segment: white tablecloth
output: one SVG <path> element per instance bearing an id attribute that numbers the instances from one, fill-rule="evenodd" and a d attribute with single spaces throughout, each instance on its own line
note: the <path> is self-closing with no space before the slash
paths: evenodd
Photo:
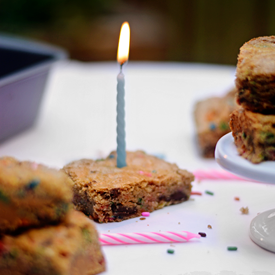
<path id="1" fill-rule="evenodd" d="M 107 261 L 107 270 L 103 275 L 138 275 L 142 274 L 171 275 L 203 275 L 207 274 L 236 275 L 244 274 L 263 275 L 275 274 L 274 254 L 259 247 L 249 239 L 249 223 L 259 213 L 274 207 L 275 186 L 271 184 L 254 183 L 248 181 L 216 180 L 204 180 L 193 184 L 193 191 L 201 191 L 203 196 L 192 196 L 193 199 L 178 205 L 168 207 L 154 212 L 144 221 L 137 218 L 118 223 L 96 224 L 97 228 L 101 233 L 164 231 L 189 231 L 194 233 L 205 232 L 208 237 L 186 243 L 174 244 L 135 245 L 105 246 L 103 250 Z M 115 62 L 105 63 L 84 63 L 67 61 L 55 65 L 50 76 L 39 116 L 34 127 L 0 144 L 0 156 L 9 155 L 25 160 L 32 160 L 54 167 L 60 168 L 68 162 L 81 158 L 94 158 L 103 157 L 116 148 L 116 79 L 119 69 Z M 141 149 L 149 153 L 165 156 L 168 161 L 176 162 L 181 168 L 193 171 L 197 169 L 221 169 L 214 160 L 205 160 L 198 155 L 194 139 L 195 135 L 193 117 L 194 101 L 214 95 L 225 94 L 234 84 L 235 67 L 225 66 L 182 63 L 161 63 L 129 62 L 124 69 L 126 84 L 126 141 L 128 150 Z M 249 215 L 243 215 L 240 211 L 240 207 L 249 207 Z M 227 251 L 227 246 L 238 246 L 238 251 Z M 167 254 L 168 248 L 175 249 L 175 254 Z M 205 194 L 206 190 L 213 191 L 213 196 Z M 237 195 L 241 201 L 233 200 Z"/>

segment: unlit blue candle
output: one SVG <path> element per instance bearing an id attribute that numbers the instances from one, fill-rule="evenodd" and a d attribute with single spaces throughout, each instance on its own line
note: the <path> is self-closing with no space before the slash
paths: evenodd
<path id="1" fill-rule="evenodd" d="M 125 85 L 125 81 L 124 76 L 122 72 L 120 72 L 117 77 L 117 119 L 116 117 L 117 124 L 117 168 L 121 168 L 126 166 L 126 151 L 125 132 L 125 101 L 124 99 L 125 95 L 125 91 L 124 87 Z"/>

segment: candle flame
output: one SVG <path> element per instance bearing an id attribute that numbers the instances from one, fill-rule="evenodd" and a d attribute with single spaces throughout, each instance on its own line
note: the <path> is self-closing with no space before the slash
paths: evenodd
<path id="1" fill-rule="evenodd" d="M 118 64 L 119 62 L 121 66 L 122 65 L 126 62 L 128 61 L 129 53 L 130 35 L 130 28 L 128 22 L 124 22 L 121 27 L 119 41 L 118 45 L 117 58 Z"/>

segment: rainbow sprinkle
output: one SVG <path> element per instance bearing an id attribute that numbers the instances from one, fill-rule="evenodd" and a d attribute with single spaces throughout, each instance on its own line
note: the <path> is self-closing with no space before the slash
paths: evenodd
<path id="1" fill-rule="evenodd" d="M 150 212 L 142 212 L 141 215 L 145 217 L 149 217 L 150 216 Z"/>
<path id="2" fill-rule="evenodd" d="M 237 251 L 238 248 L 234 246 L 230 246 L 226 248 L 228 249 L 226 250 L 231 251 Z"/>
<path id="3" fill-rule="evenodd" d="M 169 254 L 174 254 L 175 251 L 172 249 L 168 249 L 167 252 Z"/>

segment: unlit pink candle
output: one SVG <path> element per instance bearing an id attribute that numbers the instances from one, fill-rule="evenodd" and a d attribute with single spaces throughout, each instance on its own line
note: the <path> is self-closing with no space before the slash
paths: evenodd
<path id="1" fill-rule="evenodd" d="M 186 242 L 194 238 L 199 239 L 201 236 L 198 234 L 191 233 L 186 231 L 174 232 L 167 231 L 165 232 L 160 232 L 126 233 L 116 233 L 104 234 L 100 234 L 99 238 L 102 245 L 115 245 L 138 244 L 146 244 L 167 243 L 179 243 Z"/>
<path id="2" fill-rule="evenodd" d="M 227 180 L 246 180 L 242 178 L 234 175 L 229 172 L 222 170 L 194 170 L 193 173 L 196 179 L 199 180 L 205 179 L 220 180 L 218 179 Z"/>

